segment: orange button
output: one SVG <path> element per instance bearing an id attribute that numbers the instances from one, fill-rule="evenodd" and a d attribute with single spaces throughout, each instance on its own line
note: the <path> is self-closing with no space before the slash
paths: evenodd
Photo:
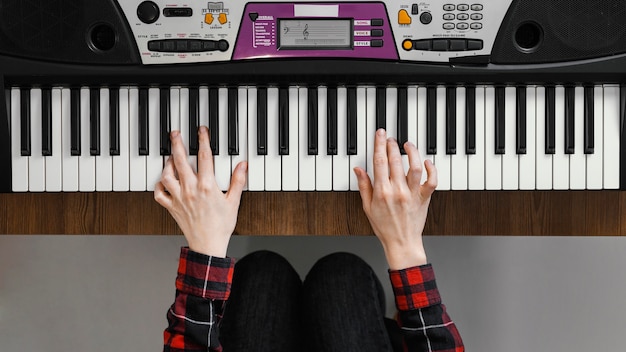
<path id="1" fill-rule="evenodd" d="M 405 25 L 411 24 L 411 18 L 408 13 L 406 9 L 400 9 L 398 13 L 398 24 L 402 24 L 400 25 L 407 24 Z"/>
<path id="2" fill-rule="evenodd" d="M 214 19 L 212 14 L 210 13 L 206 13 L 205 16 L 205 23 L 210 24 L 208 25 L 212 24 L 212 23 Z"/>
<path id="3" fill-rule="evenodd" d="M 413 44 L 411 40 L 407 39 L 405 40 L 404 40 L 402 44 L 404 49 L 408 51 L 412 49 L 413 48 Z"/>
<path id="4" fill-rule="evenodd" d="M 227 17 L 226 13 L 220 13 L 218 17 L 218 20 L 220 24 L 225 24 L 227 21 Z"/>

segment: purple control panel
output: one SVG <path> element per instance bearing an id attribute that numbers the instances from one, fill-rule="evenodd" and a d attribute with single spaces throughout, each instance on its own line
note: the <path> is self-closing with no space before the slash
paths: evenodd
<path id="1" fill-rule="evenodd" d="M 310 57 L 384 59 L 396 60 L 399 58 L 384 3 L 250 3 L 246 5 L 232 59 L 237 60 L 268 58 L 305 58 Z"/>

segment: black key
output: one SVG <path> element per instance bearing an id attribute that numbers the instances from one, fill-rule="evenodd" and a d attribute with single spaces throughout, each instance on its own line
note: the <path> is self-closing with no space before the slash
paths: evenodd
<path id="1" fill-rule="evenodd" d="M 585 154 L 593 154 L 595 145 L 594 137 L 595 139 L 594 113 L 594 86 L 588 86 L 584 88 L 584 150 Z"/>
<path id="2" fill-rule="evenodd" d="M 527 98 L 527 87 L 516 87 L 516 120 L 517 124 L 516 133 L 516 154 L 527 154 L 527 110 L 526 106 Z"/>
<path id="3" fill-rule="evenodd" d="M 70 93 L 70 116 L 71 124 L 70 122 L 71 136 L 71 156 L 81 156 L 81 98 L 80 89 L 76 88 L 71 88 Z"/>
<path id="4" fill-rule="evenodd" d="M 327 155 L 337 155 L 338 151 L 337 144 L 338 127 L 337 104 L 337 87 L 328 87 L 327 92 Z"/>
<path id="5" fill-rule="evenodd" d="M 574 128 L 575 122 L 574 118 L 575 100 L 575 91 L 574 87 L 565 87 L 565 130 L 565 154 L 574 154 L 575 148 L 575 135 Z"/>
<path id="6" fill-rule="evenodd" d="M 436 87 L 427 87 L 427 119 L 426 123 L 427 127 L 426 135 L 427 143 L 427 154 L 432 155 L 437 154 L 437 91 Z"/>
<path id="7" fill-rule="evenodd" d="M 30 93 L 30 89 L 22 88 L 20 91 L 20 112 L 21 150 L 21 156 L 31 156 L 31 112 Z"/>
<path id="8" fill-rule="evenodd" d="M 281 87 L 279 90 L 279 129 L 278 133 L 279 141 L 279 155 L 289 155 L 289 93 L 288 88 Z"/>
<path id="9" fill-rule="evenodd" d="M 505 154 L 505 87 L 496 87 L 495 118 L 495 154 Z"/>
<path id="10" fill-rule="evenodd" d="M 219 155 L 219 123 L 218 88 L 212 87 L 214 88 L 209 88 L 209 121 L 210 143 L 213 155 Z"/>
<path id="11" fill-rule="evenodd" d="M 52 148 L 52 105 L 52 101 L 51 94 L 52 92 L 50 88 L 43 88 L 42 91 L 42 156 L 51 156 L 53 151 Z"/>
<path id="12" fill-rule="evenodd" d="M 476 154 L 476 87 L 467 87 L 466 90 L 466 154 L 471 155 Z"/>
<path id="13" fill-rule="evenodd" d="M 376 87 L 376 130 L 382 128 L 386 129 L 386 87 Z"/>
<path id="14" fill-rule="evenodd" d="M 267 92 L 267 88 L 263 87 L 257 89 L 257 153 L 259 155 L 267 155 Z"/>
<path id="15" fill-rule="evenodd" d="M 318 153 L 318 92 L 316 87 L 309 87 L 307 90 L 307 115 L 308 129 L 307 133 L 308 137 L 308 155 L 317 155 Z"/>
<path id="16" fill-rule="evenodd" d="M 160 88 L 160 119 L 160 154 L 164 156 L 167 155 L 171 155 L 171 142 L 170 138 L 171 126 L 171 105 L 170 90 L 168 87 Z"/>
<path id="17" fill-rule="evenodd" d="M 228 88 L 228 151 L 229 155 L 239 155 L 239 127 L 238 104 L 238 92 L 237 88 Z"/>
<path id="18" fill-rule="evenodd" d="M 111 156 L 120 156 L 120 117 L 119 94 L 119 88 L 109 88 L 109 109 L 110 113 L 109 122 L 109 144 L 110 148 L 109 152 Z"/>
<path id="19" fill-rule="evenodd" d="M 451 155 L 456 153 L 456 91 L 456 87 L 446 87 L 446 154 Z"/>
<path id="20" fill-rule="evenodd" d="M 555 154 L 555 91 L 555 87 L 546 87 L 545 92 L 545 120 L 545 154 Z"/>
<path id="21" fill-rule="evenodd" d="M 357 125 L 358 121 L 357 110 L 357 92 L 356 87 L 347 87 L 347 109 L 348 118 L 347 125 L 348 129 L 347 142 L 347 155 L 357 155 L 358 131 Z"/>
<path id="22" fill-rule="evenodd" d="M 101 118 L 100 113 L 100 92 L 98 88 L 90 88 L 90 155 L 95 156 L 100 155 L 100 140 L 101 136 L 100 129 L 100 122 Z"/>
<path id="23" fill-rule="evenodd" d="M 199 87 L 190 87 L 189 91 L 189 151 L 190 155 L 197 155 L 199 147 L 198 131 L 200 123 L 199 108 Z"/>
<path id="24" fill-rule="evenodd" d="M 139 155 L 149 155 L 149 143 L 148 128 L 149 120 L 148 97 L 148 88 L 139 88 L 139 127 L 138 131 L 139 135 L 138 139 L 139 141 Z"/>
<path id="25" fill-rule="evenodd" d="M 405 155 L 406 153 L 404 148 L 404 144 L 408 141 L 408 96 L 407 87 L 398 87 L 397 90 L 397 139 L 400 149 L 401 154 Z"/>

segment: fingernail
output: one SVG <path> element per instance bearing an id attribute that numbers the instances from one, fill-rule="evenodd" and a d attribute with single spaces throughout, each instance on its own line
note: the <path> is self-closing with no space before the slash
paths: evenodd
<path id="1" fill-rule="evenodd" d="M 376 133 L 377 133 L 377 135 L 381 136 L 381 137 L 386 135 L 386 133 L 385 129 L 381 128 L 379 129 L 378 129 Z"/>
<path id="2" fill-rule="evenodd" d="M 415 146 L 411 141 L 407 141 L 406 144 L 407 146 L 411 147 L 415 147 Z"/>
<path id="3" fill-rule="evenodd" d="M 203 133 L 208 132 L 208 128 L 205 126 L 200 126 L 199 131 L 201 133 Z"/>
<path id="4" fill-rule="evenodd" d="M 176 138 L 180 135 L 180 131 L 176 130 L 172 131 L 171 132 L 171 136 L 172 138 Z"/>

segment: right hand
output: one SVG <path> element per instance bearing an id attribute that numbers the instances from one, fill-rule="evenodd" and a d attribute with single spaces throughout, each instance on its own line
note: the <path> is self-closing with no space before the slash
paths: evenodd
<path id="1" fill-rule="evenodd" d="M 424 164 L 427 174 L 427 179 L 422 185 L 421 181 L 423 171 L 421 158 L 417 149 L 412 143 L 408 142 L 404 145 L 409 161 L 409 172 L 405 175 L 398 144 L 395 139 L 387 138 L 386 130 L 380 129 L 376 133 L 373 159 L 374 169 L 374 179 L 373 184 L 366 171 L 358 167 L 354 169 L 357 177 L 364 210 L 375 233 L 382 245 L 391 270 L 398 270 L 420 265 L 427 264 L 427 260 L 425 250 L 423 246 L 422 237 L 431 197 L 437 186 L 437 175 L 436 168 L 429 159 Z"/>

